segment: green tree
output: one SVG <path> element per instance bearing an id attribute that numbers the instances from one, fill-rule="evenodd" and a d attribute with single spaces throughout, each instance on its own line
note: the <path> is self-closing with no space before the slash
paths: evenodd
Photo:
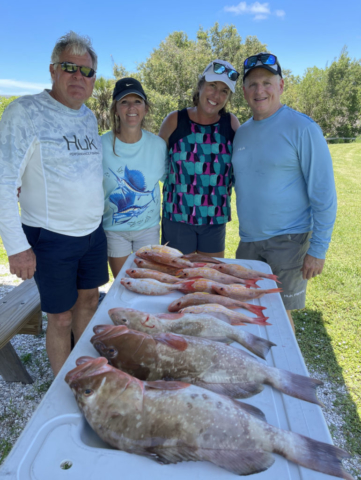
<path id="1" fill-rule="evenodd" d="M 6 97 L 0 96 L 0 118 L 1 118 L 4 111 L 7 106 L 14 100 L 19 97 L 14 96 L 10 97 Z"/>
<path id="2" fill-rule="evenodd" d="M 93 91 L 92 97 L 89 98 L 86 104 L 93 112 L 97 119 L 98 123 L 99 133 L 103 133 L 105 131 L 110 129 L 110 108 L 112 101 L 112 94 L 114 87 L 115 81 L 111 79 L 109 81 L 103 77 L 100 77 L 96 79 Z"/>

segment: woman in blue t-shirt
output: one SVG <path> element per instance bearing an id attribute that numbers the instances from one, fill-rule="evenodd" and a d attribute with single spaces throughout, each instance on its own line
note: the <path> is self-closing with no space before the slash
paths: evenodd
<path id="1" fill-rule="evenodd" d="M 140 82 L 133 78 L 123 78 L 116 83 L 113 93 L 113 102 L 110 109 L 112 130 L 102 136 L 105 203 L 103 226 L 108 240 L 108 259 L 114 278 L 119 273 L 129 254 L 148 244 L 159 244 L 160 202 L 159 180 L 163 180 L 167 172 L 167 147 L 165 141 L 159 137 L 147 131 L 142 129 L 145 117 L 149 110 L 149 102 Z"/>

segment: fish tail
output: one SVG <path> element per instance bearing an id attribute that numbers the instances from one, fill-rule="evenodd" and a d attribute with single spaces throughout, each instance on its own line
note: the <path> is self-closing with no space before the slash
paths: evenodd
<path id="1" fill-rule="evenodd" d="M 345 471 L 342 464 L 342 460 L 351 457 L 348 453 L 341 449 L 333 445 L 324 443 L 292 432 L 283 432 L 286 441 L 281 442 L 281 447 L 274 446 L 273 452 L 280 454 L 289 460 L 295 463 L 310 469 L 347 480 L 355 480 L 349 473 Z M 275 443 L 278 443 L 276 438 Z"/>
<path id="2" fill-rule="evenodd" d="M 272 346 L 276 346 L 277 345 L 267 340 L 260 337 L 247 332 L 242 331 L 240 335 L 237 331 L 231 338 L 239 343 L 249 350 L 249 351 L 262 358 L 265 359 L 269 351 Z"/>
<path id="3" fill-rule="evenodd" d="M 280 282 L 277 275 L 271 274 L 265 274 L 264 277 L 268 279 L 270 279 L 276 281 L 276 282 L 281 284 L 283 282 Z"/>
<path id="4" fill-rule="evenodd" d="M 265 316 L 261 317 L 256 317 L 254 318 L 248 317 L 251 318 L 251 321 L 247 321 L 246 323 L 248 323 L 256 325 L 264 326 L 268 325 L 272 325 L 272 324 L 266 321 L 270 317 L 266 317 Z"/>
<path id="5" fill-rule="evenodd" d="M 264 317 L 263 310 L 267 309 L 265 308 L 267 307 L 255 305 L 249 304 L 244 304 L 244 308 L 248 309 L 251 313 L 255 313 L 258 317 Z"/>
<path id="6" fill-rule="evenodd" d="M 317 386 L 323 385 L 323 382 L 309 377 L 297 374 L 284 370 L 271 367 L 267 367 L 269 375 L 265 382 L 284 393 L 293 397 L 313 403 L 322 406 L 324 405 L 317 399 L 316 392 Z"/>
<path id="7" fill-rule="evenodd" d="M 265 290 L 265 293 L 269 294 L 272 293 L 283 292 L 283 289 L 279 288 L 275 288 L 271 289 Z"/>

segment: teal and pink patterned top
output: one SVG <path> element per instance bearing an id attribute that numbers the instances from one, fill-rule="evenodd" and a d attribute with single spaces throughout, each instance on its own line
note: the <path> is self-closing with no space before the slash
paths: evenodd
<path id="1" fill-rule="evenodd" d="M 230 202 L 233 172 L 231 161 L 233 140 L 235 133 L 232 128 L 230 114 L 223 115 L 217 123 L 210 125 L 203 125 L 195 123 L 189 118 L 187 109 L 178 112 L 178 126 L 169 139 L 169 174 L 164 183 L 163 194 L 163 217 L 171 221 L 180 222 L 195 225 L 224 224 L 231 220 L 231 209 Z"/>

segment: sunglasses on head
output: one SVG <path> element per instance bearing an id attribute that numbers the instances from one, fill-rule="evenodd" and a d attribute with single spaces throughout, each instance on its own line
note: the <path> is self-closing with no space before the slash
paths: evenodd
<path id="1" fill-rule="evenodd" d="M 95 71 L 95 70 L 90 67 L 84 66 L 80 66 L 69 62 L 65 62 L 59 63 L 61 62 L 57 62 L 52 65 L 56 65 L 58 64 L 60 65 L 62 70 L 70 74 L 76 73 L 79 69 L 82 76 L 89 78 L 93 77 L 96 72 Z"/>
<path id="2" fill-rule="evenodd" d="M 241 74 L 236 71 L 237 70 L 231 69 L 217 62 L 213 62 L 213 67 L 214 73 L 221 75 L 221 74 L 226 73 L 229 79 L 233 81 L 237 81 L 237 80 L 240 75 Z"/>
<path id="3" fill-rule="evenodd" d="M 264 65 L 276 65 L 277 63 L 277 58 L 275 55 L 271 54 L 259 54 L 257 55 L 251 56 L 247 58 L 244 62 L 244 68 L 247 69 L 256 66 L 259 61 Z"/>

